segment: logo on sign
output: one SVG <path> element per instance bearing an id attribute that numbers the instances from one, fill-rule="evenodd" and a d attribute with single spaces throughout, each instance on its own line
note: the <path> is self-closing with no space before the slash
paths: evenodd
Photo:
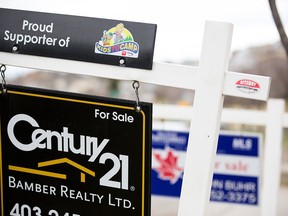
<path id="1" fill-rule="evenodd" d="M 171 149 L 170 148 L 167 152 L 166 156 L 161 156 L 161 154 L 159 153 L 154 153 L 154 157 L 155 159 L 159 164 L 159 166 L 154 169 L 158 172 L 158 178 L 162 179 L 163 180 L 169 180 L 171 184 L 175 184 L 179 179 L 180 178 L 182 178 L 183 170 L 183 168 L 179 167 L 178 160 L 178 156 L 175 155 Z"/>
<path id="2" fill-rule="evenodd" d="M 119 23 L 119 24 L 112 28 L 107 31 L 108 30 L 103 30 L 103 35 L 99 42 L 96 42 L 95 47 L 95 53 L 108 55 L 121 56 L 129 57 L 134 58 L 138 58 L 139 50 L 139 44 L 134 41 L 133 36 L 130 32 L 130 31 L 125 28 L 123 23 Z"/>
<path id="3" fill-rule="evenodd" d="M 19 114 L 12 117 L 9 122 L 7 128 L 8 136 L 13 145 L 22 151 L 26 152 L 33 151 L 37 149 L 44 149 L 51 150 L 55 148 L 60 152 L 69 152 L 76 154 L 85 155 L 89 157 L 88 162 L 95 162 L 96 158 L 100 157 L 98 162 L 101 164 L 105 164 L 106 160 L 112 160 L 114 164 L 110 171 L 109 171 L 100 178 L 100 185 L 103 186 L 121 189 L 128 190 L 128 178 L 129 156 L 120 154 L 118 158 L 115 154 L 108 152 L 102 153 L 104 149 L 110 140 L 108 139 L 103 139 L 100 143 L 99 138 L 81 135 L 80 134 L 79 143 L 75 144 L 76 139 L 73 134 L 68 131 L 69 127 L 64 127 L 62 132 L 47 130 L 42 129 L 34 118 L 25 114 Z M 81 174 L 81 182 L 85 182 L 85 173 L 95 177 L 95 172 L 67 158 L 61 158 L 59 159 L 46 161 L 38 163 L 38 167 L 43 167 L 66 163 L 82 171 Z M 32 142 L 28 144 L 21 143 L 14 132 L 16 125 L 20 122 L 25 122 L 35 128 L 31 134 Z M 9 169 L 15 171 L 52 177 L 66 179 L 66 175 L 52 172 L 45 172 L 41 170 L 11 165 L 10 164 Z M 125 173 L 122 177 L 121 181 L 117 182 L 111 179 L 121 170 Z M 52 145 L 53 139 L 54 137 L 57 145 Z"/>
<path id="4" fill-rule="evenodd" d="M 256 82 L 252 80 L 244 79 L 237 81 L 236 84 L 236 88 L 240 90 L 241 92 L 246 93 L 255 93 L 259 91 L 260 89 L 260 85 Z"/>
<path id="5" fill-rule="evenodd" d="M 153 155 L 152 160 L 152 194 L 164 196 L 172 196 L 179 197 L 180 195 L 181 188 L 184 169 L 185 157 L 185 152 L 187 148 L 188 137 L 188 133 L 184 132 L 173 131 L 157 130 L 153 130 L 152 137 L 152 151 Z"/>

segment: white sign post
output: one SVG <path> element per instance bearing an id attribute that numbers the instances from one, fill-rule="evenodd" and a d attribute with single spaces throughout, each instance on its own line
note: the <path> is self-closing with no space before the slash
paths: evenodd
<path id="1" fill-rule="evenodd" d="M 202 47 L 202 54 L 200 60 L 199 84 L 196 89 L 190 131 L 184 173 L 178 216 L 199 215 L 203 216 L 206 215 L 210 194 L 211 182 L 214 165 L 217 144 L 220 125 L 221 113 L 223 107 L 224 93 L 226 89 L 227 92 L 235 90 L 232 85 L 231 81 L 225 90 L 225 77 L 228 65 L 232 35 L 232 25 L 221 23 L 207 23 Z M 239 91 L 252 95 L 259 92 L 254 92 L 237 86 Z M 256 80 L 248 78 L 248 79 L 235 80 L 234 84 L 240 84 L 242 80 L 247 82 Z M 266 95 L 270 91 L 267 85 L 268 89 L 264 90 Z M 257 80 L 254 86 L 259 85 Z"/>
<path id="2" fill-rule="evenodd" d="M 267 100 L 271 81 L 269 77 L 258 76 L 227 71 L 229 59 L 233 27 L 232 24 L 223 23 L 208 21 L 206 23 L 202 51 L 199 68 L 195 67 L 175 65 L 159 63 L 153 63 L 153 70 L 139 69 L 111 66 L 92 63 L 25 55 L 0 52 L 0 64 L 2 64 L 39 69 L 49 71 L 55 71 L 89 75 L 114 79 L 125 80 L 135 80 L 146 83 L 191 89 L 195 90 L 194 109 L 192 115 L 189 141 L 185 167 L 183 183 L 178 216 L 189 216 L 193 215 L 202 216 L 206 214 L 207 205 L 209 201 L 213 169 L 220 123 L 221 113 L 223 105 L 224 95 L 248 98 L 260 100 Z M 1 2 L 0 7 L 6 7 L 14 9 L 21 9 L 22 2 L 20 0 L 11 2 Z M 46 8 L 42 8 L 46 13 Z"/>
<path id="3" fill-rule="evenodd" d="M 280 188 L 281 180 L 281 167 L 282 151 L 283 129 L 283 115 L 285 112 L 285 101 L 280 99 L 272 101 L 268 105 L 267 110 L 268 108 L 267 123 L 268 123 L 265 129 L 266 138 L 264 155 L 263 180 L 263 188 L 261 212 L 261 216 L 276 216 L 277 214 L 278 193 Z"/>
<path id="4" fill-rule="evenodd" d="M 232 25 L 220 23 L 207 23 L 206 25 L 202 49 L 202 54 L 200 60 L 200 68 L 198 80 L 198 85 L 195 92 L 194 106 L 191 123 L 184 172 L 178 215 L 178 216 L 199 215 L 205 215 L 210 194 L 211 185 L 219 131 L 221 114 L 224 99 L 223 90 L 225 74 L 227 70 L 230 53 L 231 40 L 232 36 Z"/>

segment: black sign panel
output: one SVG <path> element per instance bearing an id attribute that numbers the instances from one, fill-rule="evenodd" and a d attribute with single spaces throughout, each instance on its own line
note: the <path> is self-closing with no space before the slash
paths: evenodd
<path id="1" fill-rule="evenodd" d="M 156 30 L 157 26 L 153 24 L 140 23 L 117 20 L 113 20 L 75 16 L 36 12 L 5 9 L 0 9 L 0 51 L 9 52 L 48 57 L 90 62 L 124 66 L 145 69 L 152 69 Z"/>
<path id="2" fill-rule="evenodd" d="M 127 101 L 51 91 L 12 86 L 8 86 L 8 93 L 0 95 L 1 123 L 0 156 L 1 216 L 34 216 L 38 215 L 65 216 L 89 216 L 93 215 L 104 216 L 150 216 L 151 127 L 152 105 L 148 103 L 141 103 L 142 109 L 139 113 L 134 110 L 135 101 Z"/>

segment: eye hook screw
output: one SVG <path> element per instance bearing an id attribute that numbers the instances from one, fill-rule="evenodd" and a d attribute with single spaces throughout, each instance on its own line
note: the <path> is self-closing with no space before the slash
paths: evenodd
<path id="1" fill-rule="evenodd" d="M 136 100 L 135 111 L 137 112 L 141 112 L 141 108 L 140 104 L 139 93 L 138 89 L 140 88 L 140 83 L 138 81 L 134 81 L 132 85 L 132 86 L 135 91 L 136 97 L 137 98 Z"/>

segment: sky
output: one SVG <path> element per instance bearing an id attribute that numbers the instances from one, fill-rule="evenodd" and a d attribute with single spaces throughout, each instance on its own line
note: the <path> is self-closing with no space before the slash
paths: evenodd
<path id="1" fill-rule="evenodd" d="M 37 0 L 0 0 L 0 7 L 6 7 L 64 14 L 130 21 L 149 23 L 157 24 L 156 40 L 154 54 L 154 62 L 167 62 L 180 63 L 186 60 L 198 60 L 201 53 L 202 39 L 205 25 L 205 21 L 212 21 L 232 23 L 234 26 L 231 52 L 244 49 L 250 47 L 268 44 L 272 44 L 279 41 L 279 36 L 270 11 L 268 0 L 179 0 L 173 1 L 169 0 L 163 1 L 158 0 L 132 1 L 128 1 L 110 0 L 106 2 L 91 0 L 50 0 L 45 2 Z M 288 31 L 288 0 L 276 0 L 280 14 L 287 33 Z"/>

